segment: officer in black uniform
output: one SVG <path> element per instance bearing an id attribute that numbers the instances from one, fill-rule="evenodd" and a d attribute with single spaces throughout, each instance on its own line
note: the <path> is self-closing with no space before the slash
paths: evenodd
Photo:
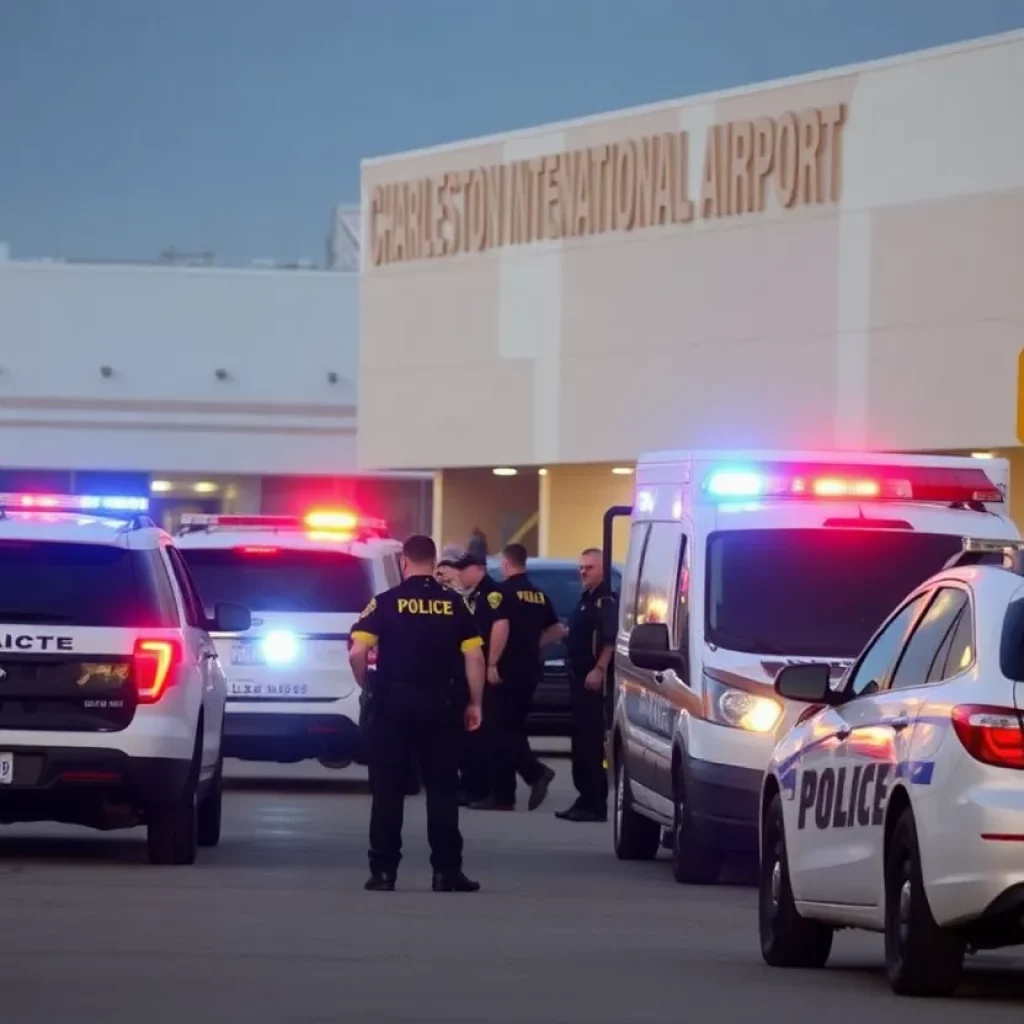
<path id="1" fill-rule="evenodd" d="M 496 665 L 506 647 L 509 634 L 509 613 L 508 602 L 499 586 L 487 571 L 485 556 L 478 551 L 468 551 L 453 560 L 466 601 L 484 641 L 484 651 L 488 665 Z M 472 807 L 488 803 L 493 791 L 492 774 L 495 744 L 495 724 L 498 720 L 495 705 L 496 687 L 486 686 L 484 693 L 484 724 L 480 730 L 468 735 L 470 746 L 463 784 L 468 805 Z"/>
<path id="2" fill-rule="evenodd" d="M 522 545 L 514 543 L 505 547 L 502 553 L 503 581 L 500 585 L 509 614 L 509 637 L 503 652 L 491 652 L 487 670 L 488 698 L 492 699 L 496 720 L 491 797 L 473 808 L 512 811 L 515 806 L 516 774 L 531 788 L 527 809 L 534 810 L 543 802 L 554 775 L 553 770 L 539 761 L 531 749 L 527 729 L 527 719 L 542 671 L 541 652 L 546 646 L 562 638 L 564 631 L 550 599 L 529 577 L 526 570 L 527 552 Z"/>
<path id="3" fill-rule="evenodd" d="M 608 781 L 605 766 L 606 699 L 611 693 L 612 677 L 611 666 L 614 653 L 618 619 L 616 599 L 604 580 L 602 552 L 591 547 L 581 554 L 579 563 L 583 592 L 570 621 L 566 643 L 572 713 L 572 778 L 579 795 L 573 806 L 555 814 L 560 819 L 581 822 L 601 822 L 607 820 Z"/>
<path id="4" fill-rule="evenodd" d="M 358 685 L 365 686 L 368 650 L 378 646 L 371 765 L 373 776 L 369 861 L 372 874 L 365 887 L 372 891 L 393 891 L 401 856 L 405 783 L 410 754 L 417 756 L 426 790 L 428 836 L 435 891 L 477 892 L 480 884 L 467 878 L 462 869 L 463 842 L 458 823 L 458 770 L 460 733 L 479 729 L 485 670 L 482 640 L 464 600 L 435 580 L 437 548 L 429 537 L 415 535 L 404 542 L 402 556 L 403 582 L 372 599 L 352 631 L 350 660 Z M 461 662 L 464 666 L 469 690 L 468 705 L 460 699 L 455 687 Z"/>

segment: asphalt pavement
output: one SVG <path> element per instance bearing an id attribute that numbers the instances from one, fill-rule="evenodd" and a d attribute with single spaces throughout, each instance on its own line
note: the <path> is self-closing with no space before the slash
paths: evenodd
<path id="1" fill-rule="evenodd" d="M 840 1024 L 882 1015 L 905 1022 L 1020 1022 L 1024 1011 L 1024 949 L 974 957 L 959 998 L 943 1002 L 899 1000 L 891 994 L 881 969 L 881 939 L 870 935 L 840 933 L 829 968 L 816 972 L 770 970 L 759 959 L 754 889 L 743 883 L 704 888 L 676 886 L 666 862 L 619 864 L 611 851 L 610 826 L 561 823 L 551 813 L 571 800 L 568 762 L 552 759 L 559 776 L 546 805 L 534 813 L 463 813 L 468 872 L 485 886 L 479 894 L 431 893 L 422 797 L 407 801 L 405 856 L 396 893 L 365 893 L 368 801 L 362 772 L 331 773 L 314 766 L 231 765 L 222 843 L 190 868 L 154 868 L 146 862 L 143 832 L 101 833 L 47 825 L 0 827 L 0 1023 L 5 1024 L 302 1024 L 432 1022 L 447 1024 L 741 1024 L 819 1020 Z"/>

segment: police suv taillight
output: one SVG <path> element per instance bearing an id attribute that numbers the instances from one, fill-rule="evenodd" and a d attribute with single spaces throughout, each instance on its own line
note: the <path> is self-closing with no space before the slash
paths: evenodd
<path id="1" fill-rule="evenodd" d="M 171 683 L 182 660 L 182 648 L 179 640 L 164 638 L 139 638 L 136 642 L 133 654 L 132 675 L 139 704 L 151 704 L 158 701 Z"/>
<path id="2" fill-rule="evenodd" d="M 952 710 L 952 723 L 959 740 L 970 755 L 980 762 L 999 767 L 1024 770 L 1024 719 L 1018 711 L 1010 708 L 981 705 L 959 705 Z"/>

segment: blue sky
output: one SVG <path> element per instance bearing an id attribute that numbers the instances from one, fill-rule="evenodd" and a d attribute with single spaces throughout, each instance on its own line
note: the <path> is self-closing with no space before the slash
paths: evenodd
<path id="1" fill-rule="evenodd" d="M 166 247 L 215 250 L 218 262 L 247 262 L 256 258 L 321 259 L 332 203 L 358 200 L 360 158 L 885 56 L 1024 26 L 1024 0 L 361 0 L 0 0 L 0 236 L 18 257 L 150 258 Z"/>

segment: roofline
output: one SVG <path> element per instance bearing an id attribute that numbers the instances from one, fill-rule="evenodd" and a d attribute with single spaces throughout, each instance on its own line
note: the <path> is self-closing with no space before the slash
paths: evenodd
<path id="1" fill-rule="evenodd" d="M 356 270 L 328 270 L 324 268 L 295 269 L 252 266 L 190 266 L 153 263 L 83 262 L 41 258 L 37 259 L 8 259 L 0 261 L 0 274 L 5 270 L 22 270 L 32 272 L 48 272 L 72 270 L 85 273 L 124 272 L 141 273 L 176 273 L 186 276 L 270 276 L 289 277 L 293 279 L 326 278 L 333 280 L 340 278 L 358 279 L 360 273 Z"/>
<path id="2" fill-rule="evenodd" d="M 452 152 L 471 147 L 515 140 L 597 124 L 626 117 L 637 117 L 688 106 L 736 98 L 821 81 L 828 81 L 852 75 L 881 70 L 915 61 L 937 59 L 963 52 L 1024 42 L 1023 28 L 863 62 L 714 91 L 640 105 L 549 123 L 377 156 L 363 158 L 360 163 L 361 169 L 403 159 Z"/>

